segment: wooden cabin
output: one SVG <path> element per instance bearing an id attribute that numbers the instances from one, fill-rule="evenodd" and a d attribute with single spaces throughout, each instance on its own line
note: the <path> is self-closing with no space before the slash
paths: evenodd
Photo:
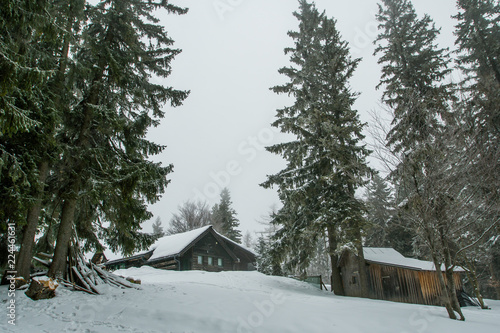
<path id="1" fill-rule="evenodd" d="M 369 248 L 364 248 L 365 267 L 369 281 L 369 298 L 376 299 L 416 304 L 435 305 L 442 305 L 440 286 L 433 262 L 419 260 L 405 257 L 392 248 Z M 357 297 L 361 296 L 361 289 L 359 277 L 359 270 L 358 257 L 352 252 L 347 250 L 340 256 L 339 265 L 341 270 L 344 289 L 346 296 L 352 296 Z M 457 289 L 457 295 L 462 289 L 462 280 L 460 275 L 461 269 L 455 269 L 454 278 Z"/>
<path id="2" fill-rule="evenodd" d="M 104 263 L 105 267 L 110 270 L 122 269 L 132 267 L 140 267 L 146 265 L 157 268 L 171 270 L 200 270 L 216 272 L 223 271 L 240 271 L 253 270 L 255 266 L 256 256 L 252 251 L 223 236 L 214 230 L 212 226 L 207 226 L 187 232 L 162 237 L 155 242 L 148 251 L 137 254 L 130 257 L 113 260 Z"/>

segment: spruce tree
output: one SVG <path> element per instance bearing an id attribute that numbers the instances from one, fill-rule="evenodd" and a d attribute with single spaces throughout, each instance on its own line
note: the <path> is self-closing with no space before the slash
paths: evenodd
<path id="1" fill-rule="evenodd" d="M 388 237 L 388 226 L 394 214 L 393 209 L 394 205 L 391 191 L 384 179 L 377 174 L 374 175 L 366 190 L 366 197 L 365 199 L 367 211 L 367 220 L 369 224 L 366 234 L 365 243 L 366 246 L 375 247 L 386 247 L 391 245 L 391 241 Z"/>
<path id="2" fill-rule="evenodd" d="M 467 215 L 465 220 L 471 224 L 467 234 L 459 238 L 462 250 L 460 254 L 467 270 L 469 279 L 473 282 L 475 295 L 481 300 L 481 292 L 488 292 L 488 281 L 498 281 L 499 271 L 494 262 L 498 262 L 500 257 L 497 242 L 500 220 L 500 183 L 498 175 L 500 171 L 500 104 L 500 28 L 499 22 L 500 3 L 496 0 L 458 0 L 459 13 L 455 17 L 458 21 L 456 28 L 456 44 L 459 48 L 457 64 L 465 75 L 461 85 L 462 99 L 458 109 L 462 112 L 461 134 L 463 138 L 458 148 L 466 152 L 465 156 L 457 163 L 462 172 L 459 174 L 460 180 L 467 180 L 467 185 L 463 191 L 466 198 Z M 480 243 L 480 247 L 469 247 L 466 243 Z M 482 278 L 480 272 L 487 272 Z M 497 298 L 500 293 L 497 287 Z"/>
<path id="3" fill-rule="evenodd" d="M 437 46 L 436 39 L 439 33 L 429 15 L 419 19 L 410 1 L 406 0 L 382 0 L 377 17 L 380 29 L 375 54 L 380 54 L 379 63 L 383 65 L 380 87 L 384 87 L 383 101 L 394 113 L 392 127 L 387 136 L 387 145 L 399 159 L 400 163 L 392 174 L 397 190 L 397 194 L 403 196 L 396 199 L 399 204 L 401 214 L 412 222 L 412 229 L 425 241 L 430 255 L 435 265 L 445 306 L 451 319 L 456 319 L 455 310 L 464 319 L 455 294 L 456 290 L 452 276 L 454 264 L 450 249 L 452 242 L 451 226 L 454 222 L 451 213 L 453 198 L 445 186 L 451 164 L 446 154 L 451 144 L 447 141 L 446 125 L 454 125 L 449 105 L 453 98 L 451 84 L 444 82 L 450 71 L 450 59 L 448 51 Z M 445 272 L 448 278 L 447 284 L 441 273 L 441 264 L 446 266 Z"/>
<path id="4" fill-rule="evenodd" d="M 499 24 L 500 4 L 497 0 L 458 0 L 458 4 L 460 11 L 455 17 L 458 21 L 456 32 L 457 39 L 456 42 L 460 49 L 459 63 L 462 67 L 469 75 L 469 79 L 476 80 L 479 85 L 481 80 L 496 81 L 496 90 L 500 84 L 500 28 Z"/>
<path id="5" fill-rule="evenodd" d="M 220 202 L 214 205 L 212 209 L 212 223 L 216 229 L 218 231 L 223 235 L 236 242 L 241 244 L 241 231 L 238 229 L 239 225 L 239 221 L 236 216 L 237 215 L 236 211 L 231 207 L 232 203 L 229 190 L 225 188 L 221 191 L 220 198 Z"/>
<path id="6" fill-rule="evenodd" d="M 394 249 L 405 256 L 410 257 L 415 256 L 414 245 L 415 234 L 412 229 L 411 222 L 404 214 L 398 214 L 396 206 L 402 202 L 395 203 L 394 190 L 389 187 L 387 180 L 381 177 L 377 174 L 374 174 L 371 181 L 367 187 L 365 197 L 366 208 L 367 210 L 366 217 L 368 224 L 366 231 L 364 245 L 371 247 L 389 247 Z"/>
<path id="7" fill-rule="evenodd" d="M 269 235 L 266 236 L 264 232 L 257 240 L 255 247 L 256 257 L 257 270 L 262 273 L 267 275 L 282 276 L 283 272 L 281 266 L 281 262 L 279 261 L 279 257 L 274 256 L 273 247 L 273 242 Z"/>
<path id="8" fill-rule="evenodd" d="M 16 122 L 15 113 L 26 113 L 35 125 L 22 121 L 27 127 L 14 131 L 0 130 L 1 133 L 8 134 L 8 139 L 4 142 L 0 133 L 0 142 L 2 157 L 9 156 L 5 169 L 0 166 L 0 172 L 7 170 L 17 170 L 23 177 L 15 176 L 17 182 L 9 182 L 12 177 L 0 177 L 1 187 L 5 189 L 11 187 L 12 191 L 1 191 L 14 199 L 15 204 L 7 204 L 9 200 L 1 200 L 11 208 L 10 219 L 17 223 L 19 240 L 21 246 L 16 265 L 18 276 L 29 279 L 30 268 L 35 235 L 38 225 L 50 165 L 60 152 L 58 145 L 54 137 L 56 128 L 60 126 L 61 115 L 64 111 L 61 101 L 65 95 L 64 75 L 67 63 L 69 38 L 74 28 L 78 29 L 78 23 L 73 26 L 75 22 L 75 14 L 83 8 L 84 0 L 70 1 L 41 2 L 21 1 L 18 7 L 2 8 L 2 18 L 9 18 L 13 20 L 6 25 L 2 24 L 4 42 L 1 46 L 6 46 L 15 41 L 15 45 L 10 45 L 7 53 L 2 52 L 6 59 L 17 52 L 17 56 L 10 59 L 9 65 L 14 65 L 13 60 L 20 62 L 11 68 L 13 72 L 2 66 L 8 74 L 2 79 L 13 84 L 10 90 L 2 84 L 1 110 L 8 114 L 15 108 L 14 113 L 10 114 L 11 124 Z M 2 6 L 11 2 L 7 1 Z"/>
<path id="9" fill-rule="evenodd" d="M 153 236 L 157 239 L 162 237 L 166 235 L 166 234 L 163 229 L 162 224 L 160 217 L 157 217 L 155 221 L 152 226 L 153 230 Z"/>
<path id="10" fill-rule="evenodd" d="M 152 236 L 140 232 L 140 224 L 152 217 L 145 204 L 157 201 L 169 182 L 166 177 L 173 168 L 149 161 L 148 157 L 159 153 L 165 148 L 145 139 L 148 128 L 159 124 L 159 119 L 163 117 L 162 105 L 168 101 L 173 106 L 179 106 L 189 93 L 154 83 L 151 77 L 166 79 L 171 73 L 170 63 L 180 50 L 170 48 L 173 42 L 153 14 L 159 10 L 182 15 L 188 11 L 166 2 L 147 2 L 139 0 L 106 0 L 86 7 L 86 15 L 89 21 L 83 30 L 81 42 L 75 48 L 75 63 L 70 74 L 75 76 L 74 92 L 75 102 L 63 119 L 64 129 L 57 137 L 64 145 L 63 158 L 58 166 L 60 187 L 59 195 L 62 201 L 59 228 L 55 252 L 49 275 L 54 276 L 62 275 L 65 267 L 67 251 L 75 223 L 78 231 L 85 230 L 91 234 L 99 232 L 113 251 L 121 250 L 125 255 L 148 245 L 153 241 Z M 106 226 L 102 222 L 110 222 Z"/>
<path id="11" fill-rule="evenodd" d="M 20 1 L 6 0 L 1 2 L 0 7 L 0 69 L 2 74 L 0 78 L 0 137 L 5 137 L 20 132 L 25 132 L 33 129 L 37 122 L 33 117 L 30 108 L 40 99 L 40 87 L 51 75 L 50 68 L 45 68 L 35 61 L 39 57 L 43 57 L 43 52 L 37 47 L 41 33 L 48 33 L 49 18 L 46 12 L 48 4 L 44 2 L 33 0 L 24 0 Z"/>
<path id="12" fill-rule="evenodd" d="M 429 16 L 425 15 L 422 19 L 418 19 L 410 0 L 382 0 L 383 6 L 379 5 L 379 12 L 377 16 L 381 30 L 377 39 L 378 45 L 374 54 L 381 54 L 378 63 L 382 65 L 382 74 L 381 81 L 378 87 L 384 87 L 383 100 L 394 112 L 392 127 L 387 137 L 387 144 L 397 153 L 406 153 L 414 151 L 419 148 L 419 144 L 432 140 L 432 138 L 440 135 L 439 131 L 443 124 L 441 120 L 449 120 L 450 84 L 442 83 L 451 70 L 449 54 L 446 49 L 437 48 L 436 41 L 439 32 Z"/>
<path id="13" fill-rule="evenodd" d="M 272 275 L 272 266 L 271 259 L 269 255 L 269 241 L 262 235 L 258 237 L 255 250 L 257 254 L 256 258 L 257 270 L 262 273 L 268 275 Z"/>
<path id="14" fill-rule="evenodd" d="M 328 236 L 334 285 L 333 289 L 338 294 L 343 294 L 342 283 L 337 265 L 340 246 L 349 242 L 355 243 L 362 259 L 361 240 L 361 230 L 363 226 L 363 203 L 355 197 L 355 190 L 366 182 L 362 179 L 370 172 L 365 160 L 369 152 L 361 143 L 363 126 L 353 105 L 357 95 L 349 88 L 349 81 L 360 60 L 350 58 L 348 44 L 341 38 L 334 20 L 319 12 L 314 5 L 302 0 L 299 11 L 294 13 L 299 22 L 299 30 L 287 33 L 294 40 L 294 46 L 285 49 L 285 53 L 290 55 L 291 66 L 282 68 L 278 71 L 288 78 L 290 82 L 271 88 L 276 93 L 289 95 L 295 98 L 294 105 L 277 110 L 277 120 L 272 124 L 283 132 L 295 135 L 295 140 L 267 147 L 268 151 L 283 156 L 287 162 L 286 168 L 274 175 L 268 176 L 268 180 L 261 185 L 267 188 L 276 186 L 283 205 L 272 222 L 281 226 L 275 237 L 276 241 L 275 250 L 297 267 L 307 267 L 318 240 L 326 232 Z"/>
<path id="15" fill-rule="evenodd" d="M 499 22 L 500 8 L 500 2 L 492 0 L 458 0 L 460 11 L 455 17 L 458 21 L 456 28 L 456 43 L 459 47 L 458 65 L 466 75 L 461 86 L 464 98 L 461 107 L 463 114 L 463 133 L 466 138 L 463 146 L 469 153 L 463 164 L 464 174 L 475 188 L 479 188 L 484 201 L 500 218 L 500 182 L 497 176 L 500 172 L 500 153 L 497 148 L 500 144 L 500 26 Z"/>
<path id="16" fill-rule="evenodd" d="M 250 232 L 248 230 L 243 236 L 242 243 L 244 246 L 250 249 L 254 247 L 254 243 L 253 238 Z"/>
<path id="17" fill-rule="evenodd" d="M 46 32 L 49 37 L 50 29 L 49 18 L 46 14 L 47 4 L 35 0 L 15 1 L 8 0 L 0 2 L 0 154 L 0 198 L 2 203 L 0 207 L 0 232 L 4 233 L 7 222 L 21 222 L 25 217 L 23 213 L 29 205 L 26 199 L 31 199 L 30 186 L 37 187 L 37 172 L 35 156 L 36 151 L 30 149 L 30 145 L 36 142 L 30 133 L 42 129 L 38 120 L 42 113 L 41 102 L 43 98 L 41 88 L 51 75 L 54 66 L 47 61 L 50 56 L 43 56 L 43 51 L 39 47 L 41 40 L 40 36 Z"/>

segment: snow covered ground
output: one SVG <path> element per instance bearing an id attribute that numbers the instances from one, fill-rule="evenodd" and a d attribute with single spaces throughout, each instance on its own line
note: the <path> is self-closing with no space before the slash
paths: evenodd
<path id="1" fill-rule="evenodd" d="M 7 286 L 1 286 L 2 315 L 0 321 L 0 332 L 84 332 L 88 333 L 129 332 L 199 333 L 299 332 L 304 333 L 324 332 L 417 333 L 445 332 L 462 333 L 480 332 L 485 333 L 500 332 L 500 301 L 488 301 L 493 310 L 481 310 L 477 308 L 464 308 L 465 322 L 451 321 L 443 308 L 335 296 L 329 292 L 319 290 L 307 284 L 287 278 L 266 276 L 256 272 L 229 272 L 213 273 L 197 271 L 175 272 L 159 270 L 146 267 L 118 271 L 115 273 L 142 279 L 142 290 L 127 289 L 123 290 L 107 287 L 103 289 L 104 295 L 95 296 L 58 287 L 55 299 L 34 301 L 25 296 L 23 291 L 18 291 L 16 297 L 16 326 L 9 325 L 6 313 L 7 301 Z"/>

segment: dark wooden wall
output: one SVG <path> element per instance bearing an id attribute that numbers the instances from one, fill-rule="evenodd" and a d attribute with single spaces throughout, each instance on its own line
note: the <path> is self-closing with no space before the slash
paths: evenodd
<path id="1" fill-rule="evenodd" d="M 237 270 L 234 266 L 234 261 L 231 257 L 213 235 L 209 233 L 193 246 L 191 254 L 186 254 L 190 259 L 192 263 L 192 270 L 202 270 L 215 272 Z M 198 256 L 203 256 L 203 264 L 198 264 Z M 223 259 L 223 266 L 218 266 L 218 260 L 219 258 Z M 212 265 L 209 265 L 208 261 L 208 257 L 212 257 Z"/>
<path id="2" fill-rule="evenodd" d="M 379 264 L 370 263 L 364 266 L 367 270 L 370 282 L 370 298 L 384 300 L 407 303 L 431 305 L 441 305 L 441 292 L 438 278 L 435 271 L 425 271 L 415 270 Z M 361 296 L 357 258 L 352 254 L 348 254 L 342 264 L 342 278 L 346 295 L 357 297 Z M 458 290 L 462 290 L 462 282 L 459 272 L 454 273 L 454 279 Z"/>
<path id="3" fill-rule="evenodd" d="M 369 264 L 370 290 L 370 297 L 373 298 L 399 302 L 421 304 L 425 304 L 423 300 L 421 286 L 418 274 L 420 272 L 412 270 L 389 266 L 374 264 Z"/>
<path id="4" fill-rule="evenodd" d="M 124 269 L 132 267 L 140 267 L 144 264 L 145 260 L 141 257 L 142 258 L 136 258 L 128 260 L 124 260 L 113 264 L 107 265 L 106 266 L 107 269 L 110 270 Z"/>
<path id="5" fill-rule="evenodd" d="M 178 258 L 174 258 L 172 257 L 167 259 L 153 262 L 151 263 L 147 263 L 147 265 L 155 268 L 169 270 L 178 270 Z"/>
<path id="6" fill-rule="evenodd" d="M 214 272 L 240 270 L 250 270 L 255 259 L 254 256 L 238 248 L 233 243 L 225 244 L 230 247 L 230 251 L 236 251 L 241 261 L 237 263 L 234 259 L 211 233 L 207 233 L 204 237 L 194 244 L 190 249 L 180 256 L 162 258 L 158 260 L 147 261 L 153 252 L 149 253 L 146 257 L 131 258 L 123 260 L 119 263 L 108 266 L 109 269 L 125 268 L 132 267 L 139 267 L 145 264 L 155 268 L 171 270 L 201 270 Z M 203 257 L 202 263 L 198 265 L 198 255 Z M 218 259 L 222 259 L 222 266 L 218 266 Z M 209 264 L 208 257 L 212 257 L 212 264 Z"/>

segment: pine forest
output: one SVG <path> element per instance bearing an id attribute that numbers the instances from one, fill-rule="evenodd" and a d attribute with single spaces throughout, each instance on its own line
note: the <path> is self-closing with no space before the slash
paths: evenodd
<path id="1" fill-rule="evenodd" d="M 239 209 L 255 200 L 250 187 L 245 198 L 234 194 L 246 165 L 229 161 L 224 172 L 211 173 L 215 188 L 213 197 L 186 197 L 172 217 L 154 215 L 150 207 L 180 195 L 169 190 L 175 174 L 173 162 L 159 162 L 159 156 L 170 156 L 167 146 L 149 133 L 169 120 L 165 111 L 182 112 L 182 106 L 197 97 L 195 78 L 182 77 L 187 86 L 171 84 L 184 40 L 174 40 L 160 19 L 190 16 L 189 9 L 168 0 L 1 0 L 0 5 L 0 266 L 4 283 L 9 272 L 15 271 L 17 288 L 30 281 L 35 269 L 40 270 L 40 253 L 48 257 L 44 267 L 47 277 L 68 282 L 67 269 L 85 253 L 115 252 L 125 257 L 144 251 L 160 238 L 212 226 L 217 234 L 256 253 L 255 269 L 267 275 L 305 277 L 321 275 L 336 296 L 351 295 L 340 263 L 348 262 L 352 252 L 356 274 L 350 283 L 359 285 L 356 296 L 371 298 L 373 287 L 365 261 L 366 248 L 392 249 L 409 258 L 432 262 L 440 301 L 450 319 L 466 320 L 460 303 L 462 286 L 453 275 L 460 270 L 465 292 L 486 310 L 485 299 L 500 299 L 500 2 L 496 0 L 457 0 L 453 21 L 454 50 L 440 45 L 441 29 L 432 17 L 417 10 L 411 0 L 379 0 L 373 19 L 377 27 L 373 55 L 379 67 L 376 90 L 382 98 L 372 101 L 371 110 L 357 110 L 357 99 L 365 93 L 354 89 L 353 76 L 359 73 L 362 57 L 357 56 L 335 17 L 310 0 L 295 0 L 296 11 L 282 13 L 296 25 L 286 34 L 285 62 L 276 68 L 281 80 L 266 82 L 272 96 L 286 101 L 281 108 L 265 110 L 278 142 L 258 137 L 239 146 L 249 162 L 265 157 L 280 160 L 280 169 L 269 166 L 252 186 L 274 192 L 279 201 L 267 203 L 268 214 L 246 232 L 246 217 Z M 230 1 L 213 2 L 221 18 L 245 9 Z M 245 123 L 229 120 L 224 124 L 204 123 L 216 135 L 230 127 L 245 132 Z M 200 167 L 212 160 L 199 157 L 194 167 Z M 232 137 L 223 137 L 219 145 L 232 145 Z M 117 280 L 95 268 L 101 279 Z M 204 137 L 190 138 L 202 147 Z M 183 157 L 196 154 L 186 147 Z M 176 171 L 189 163 L 176 162 Z M 193 127 L 205 120 L 192 118 Z M 207 117 L 219 111 L 206 108 Z M 169 219 L 169 226 L 163 226 L 160 218 Z M 369 122 L 360 115 L 369 112 Z"/>

